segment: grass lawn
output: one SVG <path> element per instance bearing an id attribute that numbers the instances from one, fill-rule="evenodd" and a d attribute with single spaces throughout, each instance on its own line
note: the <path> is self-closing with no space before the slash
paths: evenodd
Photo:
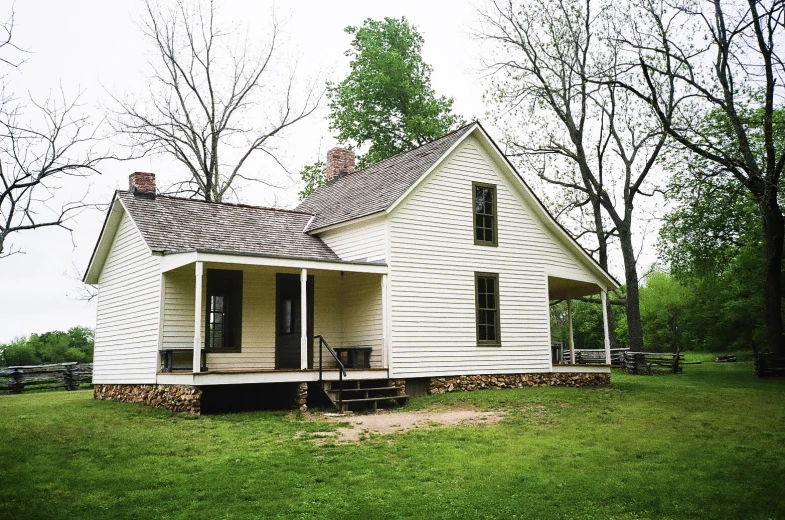
<path id="1" fill-rule="evenodd" d="M 337 423 L 307 421 L 287 413 L 259 412 L 194 418 L 136 405 L 93 400 L 89 391 L 0 396 L 0 519 L 113 518 L 145 519 L 150 518 L 356 518 L 500 519 L 785 518 L 785 380 L 756 380 L 749 362 L 717 365 L 703 355 L 704 365 L 687 366 L 681 376 L 628 376 L 614 371 L 610 389 L 545 388 L 448 394 L 413 400 L 409 408 L 473 407 L 508 412 L 504 420 L 493 426 L 467 426 L 424 430 L 367 439 L 356 445 L 317 445 L 305 435 L 295 433 L 335 430 Z"/>

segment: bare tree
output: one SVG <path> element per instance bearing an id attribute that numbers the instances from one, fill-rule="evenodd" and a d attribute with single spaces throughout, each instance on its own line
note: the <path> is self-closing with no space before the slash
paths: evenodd
<path id="1" fill-rule="evenodd" d="M 117 104 L 113 118 L 114 129 L 129 137 L 132 144 L 146 151 L 170 155 L 186 168 L 191 177 L 173 186 L 173 192 L 210 201 L 222 201 L 240 179 L 269 183 L 258 175 L 245 175 L 243 168 L 250 156 L 258 152 L 280 163 L 275 143 L 284 130 L 311 114 L 317 107 L 324 92 L 314 82 L 298 90 L 293 71 L 281 81 L 276 71 L 276 55 L 280 50 L 280 29 L 274 17 L 269 41 L 263 50 L 254 50 L 249 40 L 236 37 L 238 28 L 219 28 L 215 2 L 177 0 L 171 10 L 165 10 L 153 0 L 146 0 L 141 27 L 143 35 L 153 48 L 154 60 L 149 63 L 151 72 L 149 96 L 145 99 L 113 97 Z"/>
<path id="2" fill-rule="evenodd" d="M 766 271 L 764 287 L 765 319 L 769 344 L 772 351 L 785 354 L 782 315 L 782 268 L 785 221 L 778 197 L 778 188 L 785 165 L 785 151 L 774 137 L 783 123 L 775 117 L 783 105 L 785 66 L 782 54 L 785 35 L 785 3 L 780 0 L 712 1 L 665 1 L 641 0 L 639 5 L 641 16 L 629 22 L 635 29 L 633 36 L 624 40 L 631 54 L 630 66 L 635 66 L 644 80 L 642 86 L 618 79 L 616 83 L 623 86 L 654 110 L 667 134 L 696 158 L 712 162 L 732 175 L 738 183 L 751 193 L 758 206 L 764 237 Z M 674 109 L 664 106 L 663 99 L 675 99 Z"/>
<path id="3" fill-rule="evenodd" d="M 61 202 L 56 194 L 66 179 L 86 176 L 97 172 L 97 165 L 110 156 L 94 152 L 98 143 L 96 129 L 87 117 L 80 114 L 79 96 L 69 101 L 61 88 L 57 96 L 51 96 L 41 104 L 30 98 L 30 109 L 6 89 L 4 76 L 0 94 L 0 258 L 22 251 L 12 246 L 9 238 L 12 234 L 47 227 L 59 227 L 69 230 L 68 221 L 85 206 L 86 193 L 77 200 Z M 24 52 L 11 42 L 14 20 L 13 12 L 8 20 L 0 24 L 0 52 L 11 51 L 11 55 L 0 57 L 0 63 L 14 71 L 22 64 Z"/>
<path id="4" fill-rule="evenodd" d="M 580 209 L 580 216 L 592 217 L 584 226 L 596 235 L 600 265 L 608 269 L 608 239 L 614 235 L 618 237 L 623 259 L 627 292 L 626 307 L 630 348 L 637 351 L 644 350 L 639 304 L 639 283 L 634 245 L 635 205 L 640 196 L 652 195 L 654 191 L 647 183 L 666 138 L 651 110 L 629 93 L 606 80 L 626 75 L 618 65 L 618 47 L 609 34 L 617 9 L 611 4 L 596 9 L 593 0 L 526 0 L 518 4 L 512 0 L 493 0 L 482 17 L 485 31 L 479 36 L 493 45 L 494 59 L 488 65 L 494 79 L 491 90 L 501 118 L 515 123 L 508 125 L 507 144 L 512 155 L 517 157 L 543 180 L 571 191 L 575 196 L 566 211 Z M 664 110 L 670 110 L 667 98 L 663 103 Z"/>

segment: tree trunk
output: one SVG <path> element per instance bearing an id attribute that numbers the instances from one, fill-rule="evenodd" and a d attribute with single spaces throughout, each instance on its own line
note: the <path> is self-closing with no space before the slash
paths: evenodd
<path id="1" fill-rule="evenodd" d="M 608 242 L 607 237 L 604 231 L 604 225 L 602 219 L 602 211 L 601 204 L 598 198 L 592 196 L 592 207 L 595 224 L 595 228 L 598 241 L 599 265 L 608 273 L 608 256 L 607 252 L 608 246 Z M 617 348 L 617 340 L 615 332 L 615 322 L 614 313 L 609 297 L 606 300 L 606 310 L 608 319 L 609 341 L 611 348 Z"/>
<path id="2" fill-rule="evenodd" d="M 643 333 L 640 313 L 639 300 L 639 290 L 636 261 L 632 241 L 632 235 L 629 229 L 623 229 L 619 227 L 618 232 L 624 262 L 625 278 L 625 282 L 627 289 L 626 312 L 629 337 L 629 348 L 634 352 L 644 352 Z"/>
<path id="3" fill-rule="evenodd" d="M 765 197 L 771 200 L 761 201 L 759 205 L 763 218 L 763 224 L 766 260 L 764 299 L 764 315 L 770 351 L 779 354 L 785 353 L 785 347 L 783 339 L 782 304 L 782 278 L 783 238 L 785 234 L 785 225 L 782 212 L 778 204 L 776 195 Z"/>

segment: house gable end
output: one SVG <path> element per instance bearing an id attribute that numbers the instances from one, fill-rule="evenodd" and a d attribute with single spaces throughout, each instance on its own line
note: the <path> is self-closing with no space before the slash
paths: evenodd
<path id="1" fill-rule="evenodd" d="M 120 199 L 115 195 L 111 203 L 94 249 L 83 278 L 84 283 L 92 285 L 98 284 L 106 263 L 116 240 L 119 229 L 125 217 L 131 220 L 139 240 L 143 242 L 151 255 L 152 253 L 141 232 L 133 221 L 129 211 L 125 207 Z"/>

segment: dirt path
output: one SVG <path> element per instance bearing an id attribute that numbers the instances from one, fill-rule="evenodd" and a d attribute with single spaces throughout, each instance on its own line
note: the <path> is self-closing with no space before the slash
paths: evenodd
<path id="1" fill-rule="evenodd" d="M 504 416 L 504 412 L 483 412 L 472 410 L 460 410 L 434 411 L 425 410 L 408 412 L 395 411 L 361 415 L 323 414 L 314 414 L 309 417 L 315 419 L 324 419 L 334 422 L 349 423 L 348 427 L 338 427 L 336 432 L 316 432 L 311 435 L 316 442 L 357 443 L 369 435 L 386 435 L 405 432 L 415 429 L 443 427 L 465 425 L 483 425 L 494 424 L 500 421 Z M 305 432 L 298 432 L 297 437 L 301 437 Z"/>

